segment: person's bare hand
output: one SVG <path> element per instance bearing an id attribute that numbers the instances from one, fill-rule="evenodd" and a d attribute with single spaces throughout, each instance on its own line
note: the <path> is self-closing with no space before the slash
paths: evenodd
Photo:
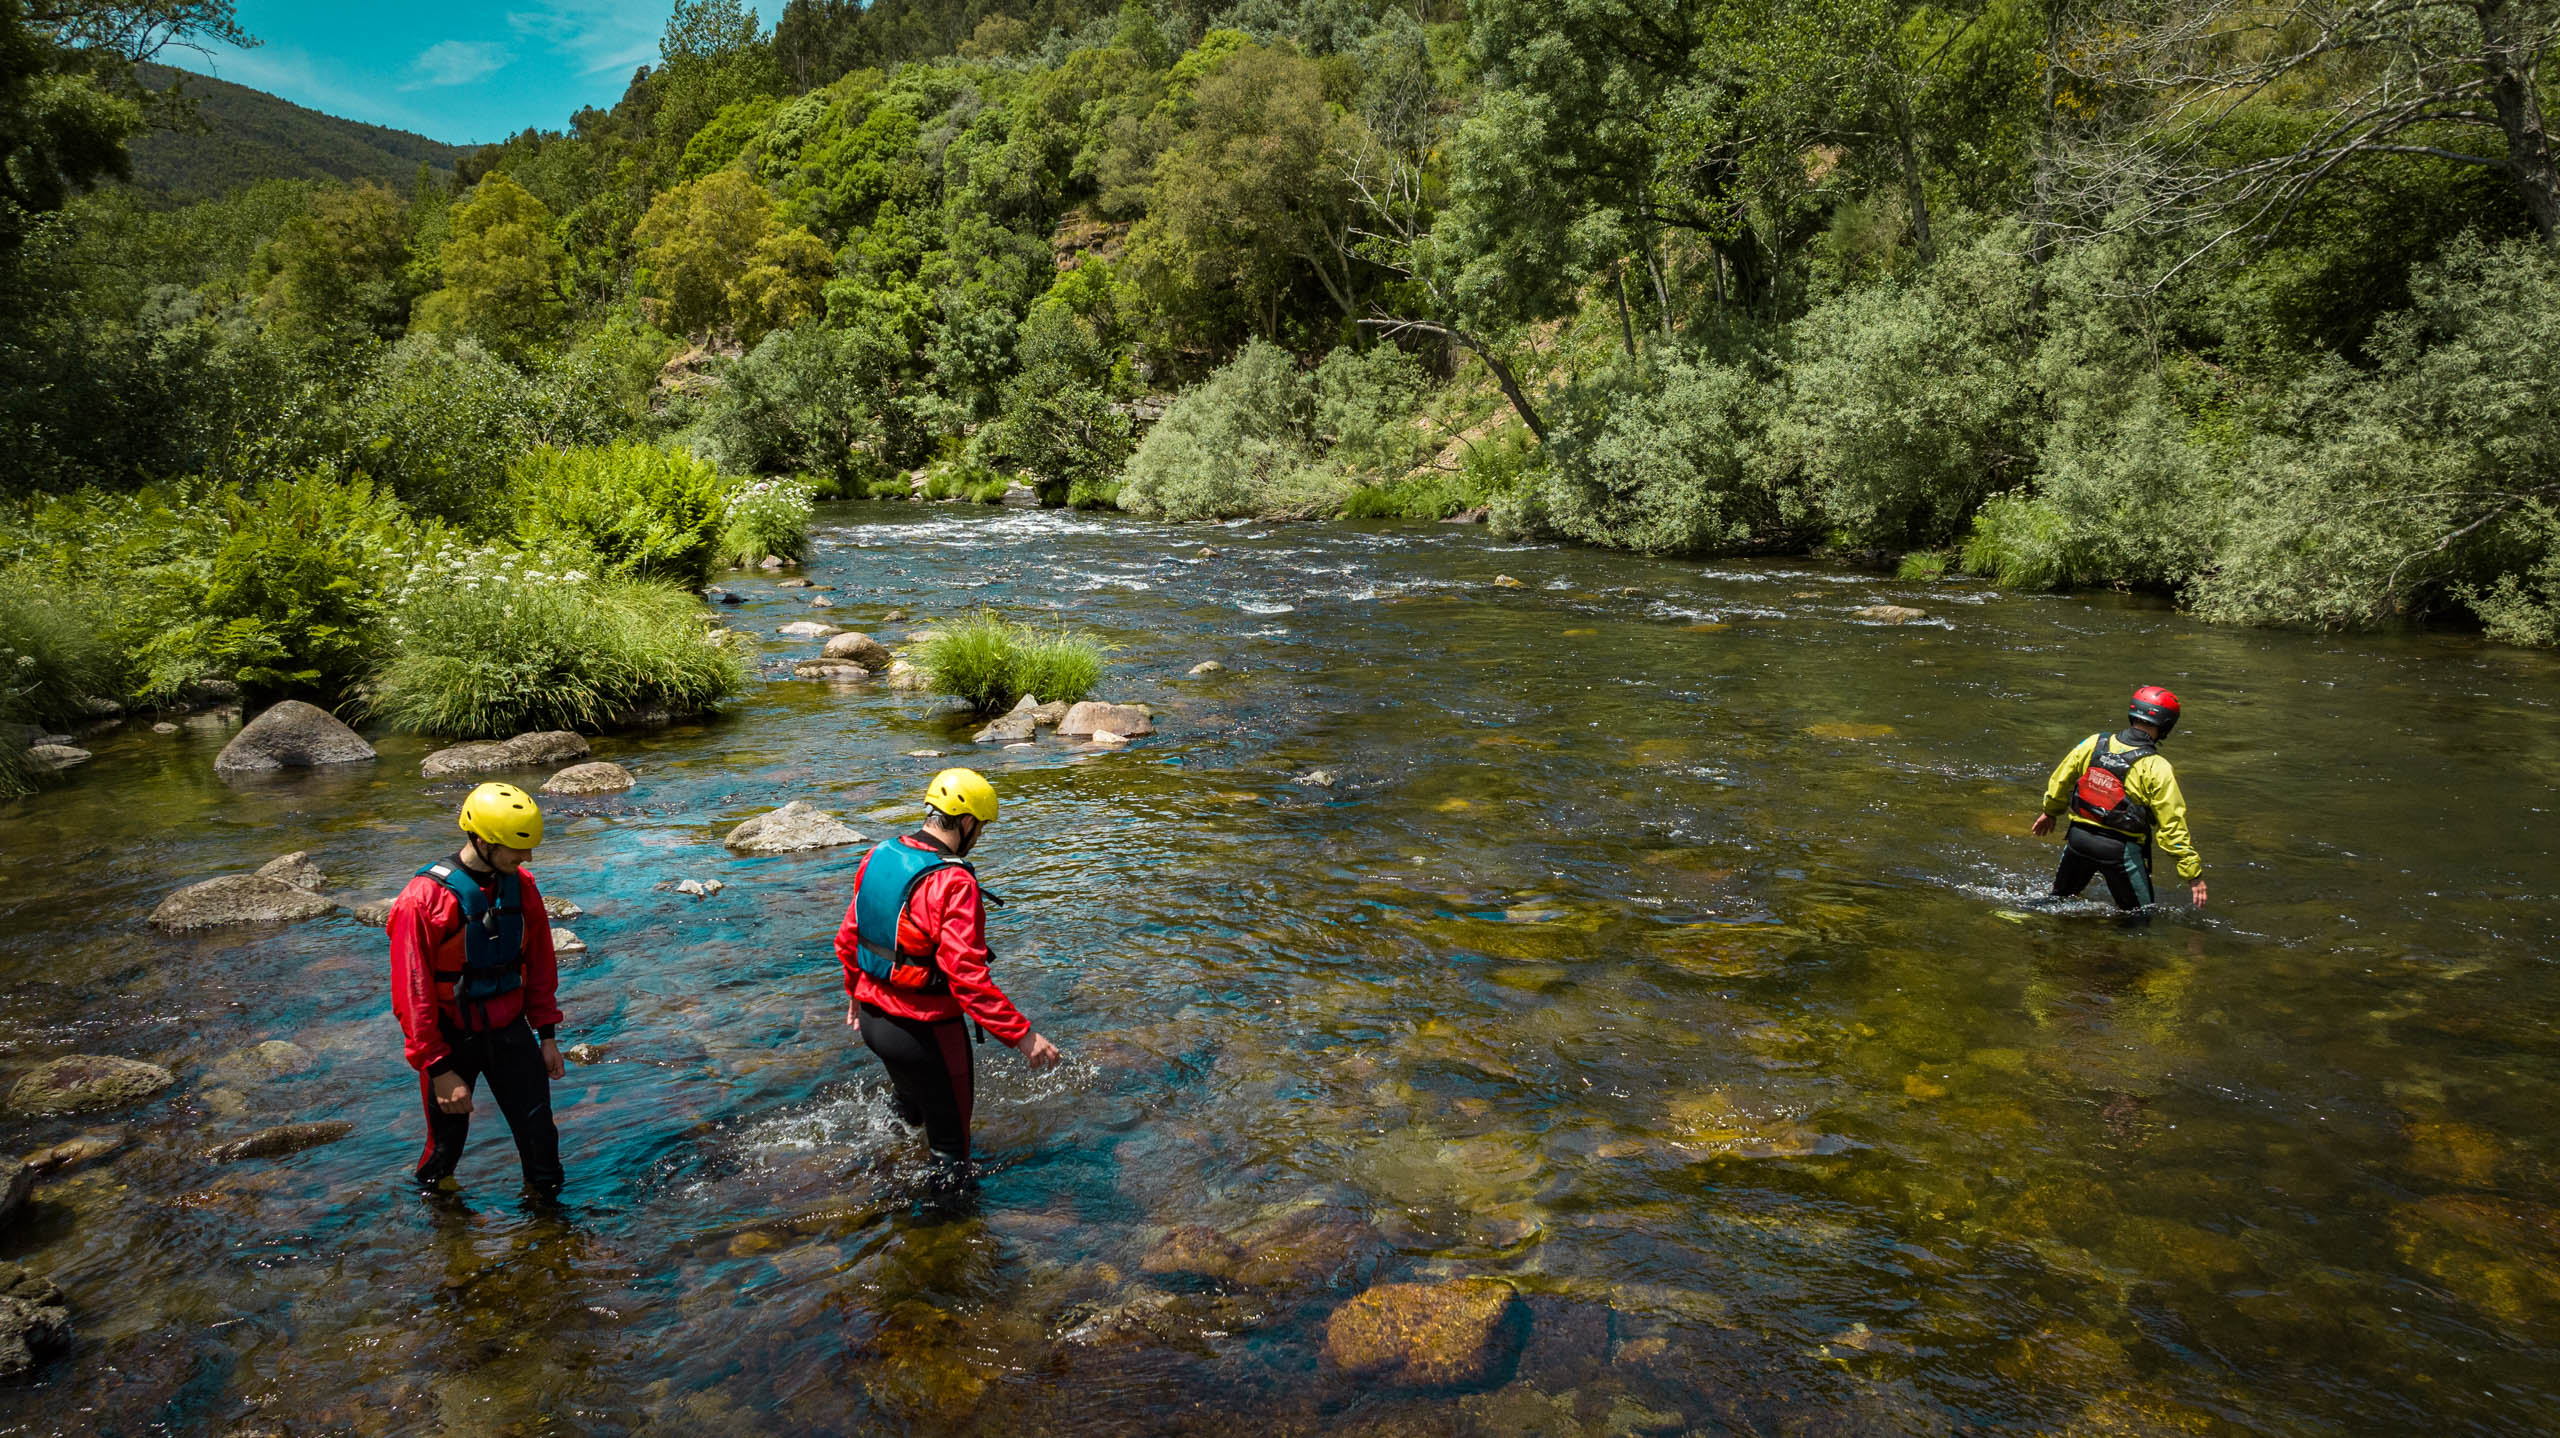
<path id="1" fill-rule="evenodd" d="M 2050 833 L 2055 823 L 2055 817 L 2049 813 L 2039 813 L 2032 822 L 2030 828 L 2031 834 L 2041 837 Z"/>
<path id="2" fill-rule="evenodd" d="M 447 1073 L 431 1078 L 431 1087 L 437 1107 L 447 1114 L 470 1114 L 473 1110 L 473 1098 L 470 1085 L 457 1074 Z"/>
<path id="3" fill-rule="evenodd" d="M 1055 1044 L 1036 1033 L 1029 1036 L 1019 1050 L 1029 1067 L 1035 1071 L 1043 1071 L 1054 1067 L 1062 1061 L 1062 1054 Z"/>
<path id="4" fill-rule="evenodd" d="M 545 1038 L 541 1043 L 541 1052 L 548 1077 L 555 1081 L 563 1079 L 565 1075 L 565 1060 L 555 1039 Z"/>
<path id="5" fill-rule="evenodd" d="M 2207 903 L 2207 883 L 2201 878 L 2192 881 L 2190 886 L 2191 900 L 2194 907 L 2199 908 L 2205 907 Z"/>

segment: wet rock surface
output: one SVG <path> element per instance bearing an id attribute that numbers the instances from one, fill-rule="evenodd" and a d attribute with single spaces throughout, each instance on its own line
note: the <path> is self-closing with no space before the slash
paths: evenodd
<path id="1" fill-rule="evenodd" d="M 0 1232 L 5 1232 L 14 1221 L 33 1189 L 38 1170 L 28 1163 L 17 1159 L 0 1158 Z"/>
<path id="2" fill-rule="evenodd" d="M 1106 731 L 1128 738 L 1141 737 L 1155 733 L 1155 725 L 1146 710 L 1133 706 L 1084 700 L 1071 706 L 1056 725 L 1059 735 L 1066 738 L 1089 737 L 1098 731 Z"/>
<path id="3" fill-rule="evenodd" d="M 594 761 L 575 765 L 555 773 L 540 789 L 543 794 L 567 796 L 583 796 L 621 792 L 636 787 L 636 777 L 621 765 L 606 761 Z"/>
<path id="4" fill-rule="evenodd" d="M 66 1173 L 114 1154 L 125 1146 L 125 1135 L 119 1130 L 99 1130 L 77 1135 L 31 1152 L 23 1159 L 26 1167 L 39 1174 Z"/>
<path id="5" fill-rule="evenodd" d="M 71 1055 L 49 1060 L 18 1079 L 9 1091 L 9 1112 L 20 1117 L 38 1117 L 113 1109 L 143 1102 L 171 1086 L 176 1079 L 167 1069 L 147 1062 L 111 1056 Z"/>
<path id="6" fill-rule="evenodd" d="M 494 773 L 587 759 L 592 751 L 586 738 L 571 731 L 539 731 L 520 734 L 504 741 L 478 741 L 451 746 L 429 755 L 421 764 L 421 776 L 427 778 L 445 778 Z"/>
<path id="7" fill-rule="evenodd" d="M 15 1379 L 29 1374 L 41 1363 L 68 1348 L 71 1337 L 68 1308 L 61 1290 L 52 1283 L 16 1265 L 0 1266 L 0 1379 Z"/>
<path id="8" fill-rule="evenodd" d="M 744 821 L 732 829 L 724 841 L 728 848 L 742 855 L 778 854 L 863 843 L 863 836 L 828 813 L 804 801 L 794 801 L 774 811 Z"/>
<path id="9" fill-rule="evenodd" d="M 353 1122 L 345 1120 L 324 1120 L 280 1125 L 208 1148 L 203 1155 L 210 1163 L 227 1164 L 249 1159 L 280 1157 L 337 1142 L 353 1132 Z"/>
<path id="10" fill-rule="evenodd" d="M 1512 1288 L 1496 1279 L 1472 1278 L 1441 1282 L 1382 1284 L 1365 1291 L 1338 1308 L 1325 1325 L 1324 1358 L 1344 1373 L 1410 1386 L 1434 1388 L 1469 1386 L 1490 1381 L 1509 1356 L 1510 1336 L 1506 1330 L 1514 1300 Z"/>
<path id="11" fill-rule="evenodd" d="M 794 677 L 842 683 L 858 683 L 867 681 L 873 672 L 851 661 L 820 658 L 800 661 L 792 665 Z"/>
<path id="12" fill-rule="evenodd" d="M 93 756 L 91 751 L 63 743 L 48 742 L 31 745 L 27 751 L 30 761 L 43 768 L 58 771 L 88 762 Z"/>
<path id="13" fill-rule="evenodd" d="M 297 851 L 274 859 L 251 874 L 222 876 L 183 888 L 162 899 L 149 921 L 162 929 L 183 930 L 240 923 L 285 922 L 316 917 L 336 911 L 339 903 L 320 892 L 326 878 L 305 851 Z"/>
<path id="14" fill-rule="evenodd" d="M 886 672 L 896 661 L 888 648 L 869 635 L 858 632 L 838 633 L 828 640 L 821 652 L 821 658 L 850 661 L 875 674 Z"/>
<path id="15" fill-rule="evenodd" d="M 1927 611 L 1912 607 L 1888 604 L 1861 606 L 1853 611 L 1854 617 L 1873 622 L 1893 624 L 1902 624 L 1929 618 Z"/>
<path id="16" fill-rule="evenodd" d="M 219 772 L 253 772 L 365 762 L 376 758 L 375 750 L 348 726 L 322 709 L 298 700 L 286 700 L 266 710 L 234 736 L 217 757 L 214 766 Z"/>

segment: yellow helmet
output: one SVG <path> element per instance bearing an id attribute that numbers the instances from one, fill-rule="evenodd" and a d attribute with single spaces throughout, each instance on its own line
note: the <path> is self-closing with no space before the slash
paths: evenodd
<path id="1" fill-rule="evenodd" d="M 458 824 L 465 833 L 486 842 L 529 851 L 540 844 L 544 828 L 540 809 L 532 797 L 514 785 L 492 782 L 480 785 L 463 801 Z"/>
<path id="2" fill-rule="evenodd" d="M 998 817 L 998 802 L 992 786 L 982 775 L 965 767 L 943 770 L 929 784 L 925 797 L 928 806 L 947 816 L 956 817 L 965 812 L 987 823 L 993 823 Z"/>

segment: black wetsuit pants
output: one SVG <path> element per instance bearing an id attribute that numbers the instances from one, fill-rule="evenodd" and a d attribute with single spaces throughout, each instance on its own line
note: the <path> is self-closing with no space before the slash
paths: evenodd
<path id="1" fill-rule="evenodd" d="M 548 1075 L 537 1035 L 528 1022 L 520 1021 L 503 1028 L 473 1034 L 446 1030 L 451 1070 L 476 1089 L 483 1079 L 512 1133 L 527 1186 L 554 1191 L 565 1181 L 550 1096 Z M 436 1105 L 431 1076 L 420 1074 L 421 1090 L 428 1128 L 428 1143 L 415 1171 L 420 1184 L 434 1185 L 451 1176 L 459 1163 L 470 1126 L 470 1113 L 447 1113 Z"/>
<path id="2" fill-rule="evenodd" d="M 2059 897 L 2075 897 L 2083 892 L 2092 876 L 2103 878 L 2112 902 L 2119 910 L 2134 911 L 2150 907 L 2155 898 L 2150 878 L 2150 847 L 2147 842 L 2130 840 L 2075 822 L 2068 827 L 2064 849 L 2053 882 L 2053 894 Z"/>
<path id="3" fill-rule="evenodd" d="M 891 1080 L 893 1108 L 903 1123 L 923 1126 L 931 1151 L 939 1158 L 965 1162 L 970 1153 L 970 1130 L 974 1101 L 974 1057 L 967 1035 L 966 1020 L 924 1021 L 895 1016 L 864 1002 L 859 1009 L 859 1032 L 865 1044 L 880 1058 Z"/>

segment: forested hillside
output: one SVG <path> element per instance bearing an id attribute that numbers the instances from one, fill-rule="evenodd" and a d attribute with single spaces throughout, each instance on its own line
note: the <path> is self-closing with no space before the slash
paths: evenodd
<path id="1" fill-rule="evenodd" d="M 329 116 L 260 91 L 207 76 L 154 64 L 139 67 L 139 80 L 149 90 L 167 92 L 174 86 L 192 101 L 199 124 L 182 128 L 150 130 L 131 144 L 132 186 L 155 203 L 174 203 L 223 196 L 262 179 L 372 181 L 406 188 L 424 165 L 448 178 L 466 149 L 410 133 Z"/>
<path id="2" fill-rule="evenodd" d="M 121 188 L 81 192 L 114 164 L 20 121 L 0 239 L 0 475 L 16 506 L 11 589 L 133 602 L 92 560 L 94 525 L 174 526 L 151 555 L 194 575 L 296 475 L 301 505 L 343 490 L 393 544 L 453 543 L 549 574 L 590 572 L 511 524 L 505 496 L 552 449 L 627 440 L 826 493 L 988 499 L 1026 483 L 1048 501 L 1171 516 L 1437 517 L 1483 506 L 1505 532 L 1669 554 L 1854 552 L 1923 578 L 1961 566 L 2011 585 L 2148 587 L 2222 621 L 2348 627 L 2432 620 L 2538 646 L 2560 641 L 2560 185 L 2550 146 L 2556 0 L 2092 5 L 2084 0 L 1331 0 L 792 3 L 769 32 L 735 0 L 682 0 L 621 100 L 464 156 L 450 182 L 262 182 L 161 214 Z M 361 634 L 398 613 L 398 584 L 348 577 L 370 600 L 322 622 L 268 587 L 189 582 L 123 624 L 161 676 L 237 671 L 330 696 L 365 681 L 303 658 L 312 623 Z M 36 34 L 118 142 L 153 123 L 90 31 Z"/>

